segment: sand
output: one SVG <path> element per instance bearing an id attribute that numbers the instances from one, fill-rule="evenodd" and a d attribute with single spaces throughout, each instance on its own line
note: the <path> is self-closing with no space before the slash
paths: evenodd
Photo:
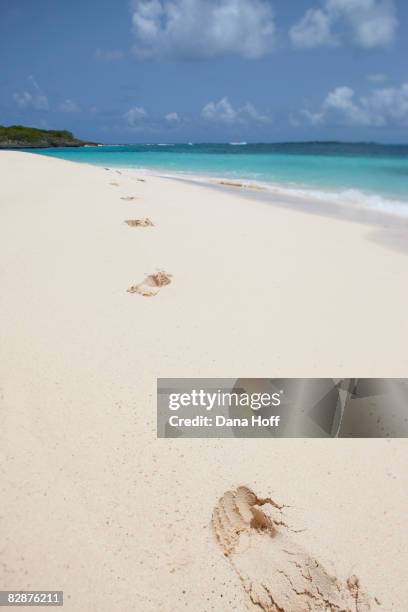
<path id="1" fill-rule="evenodd" d="M 381 607 L 379 600 L 373 600 L 361 589 L 358 577 L 352 574 L 344 583 L 332 575 L 300 545 L 296 541 L 297 531 L 292 529 L 284 519 L 283 507 L 270 498 L 258 498 L 256 494 L 246 487 L 241 486 L 235 491 L 227 491 L 219 501 L 213 513 L 212 524 L 217 539 L 224 556 L 228 558 L 233 569 L 237 574 L 252 604 L 267 612 L 278 612 L 282 610 L 297 612 L 312 610 L 343 610 L 359 612 Z"/>
<path id="2" fill-rule="evenodd" d="M 260 610 L 250 599 L 242 580 L 220 548 L 210 520 L 220 497 L 242 485 L 283 505 L 292 545 L 320 563 L 343 586 L 354 575 L 377 609 L 401 612 L 408 607 L 406 514 L 408 497 L 406 440 L 306 440 L 156 440 L 156 378 L 178 376 L 403 377 L 408 374 L 407 254 L 390 240 L 378 241 L 378 227 L 295 210 L 239 196 L 240 188 L 210 188 L 126 170 L 118 172 L 19 152 L 0 152 L 0 318 L 0 385 L 1 521 L 0 584 L 7 589 L 64 589 L 67 612 L 141 611 L 146 612 Z M 255 584 L 265 570 L 261 554 L 250 575 Z M 153 227 L 129 227 L 124 220 L 151 218 Z M 127 291 L 146 282 L 155 295 Z M 171 282 L 154 283 L 163 272 Z"/>

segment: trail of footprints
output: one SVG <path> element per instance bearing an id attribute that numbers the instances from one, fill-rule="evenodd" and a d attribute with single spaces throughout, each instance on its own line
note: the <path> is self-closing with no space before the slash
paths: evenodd
<path id="1" fill-rule="evenodd" d="M 153 297 L 159 292 L 161 288 L 171 283 L 172 275 L 165 272 L 164 270 L 159 269 L 154 273 L 150 274 L 146 274 L 144 280 L 137 284 L 130 287 L 127 291 L 129 293 L 137 293 L 145 297 Z M 154 223 L 147 217 L 134 219 L 128 219 L 124 221 L 129 227 L 154 227 Z M 128 202 L 136 200 L 137 196 L 122 196 L 120 199 Z M 108 184 L 112 186 L 118 187 L 121 185 L 116 181 L 112 181 Z M 141 182 L 145 182 L 145 179 L 137 178 L 137 181 Z M 114 171 L 119 175 L 123 174 L 118 170 Z M 105 170 L 110 171 L 112 170 L 109 168 L 105 167 Z"/>
<path id="2" fill-rule="evenodd" d="M 354 575 L 343 581 L 329 574 L 323 565 L 293 540 L 293 533 L 283 519 L 282 507 L 269 498 L 261 499 L 249 488 L 241 486 L 236 489 L 225 492 L 215 507 L 212 516 L 212 526 L 220 548 L 241 580 L 242 585 L 249 598 L 248 605 L 253 604 L 253 609 L 269 612 L 308 612 L 312 611 L 339 612 L 367 612 L 380 609 L 378 600 L 370 598 L 360 587 L 359 579 Z"/>
<path id="3" fill-rule="evenodd" d="M 361 589 L 359 579 L 353 574 L 345 582 L 331 575 L 319 561 L 314 558 L 291 537 L 291 530 L 283 519 L 282 507 L 270 498 L 258 498 L 251 489 L 242 486 L 234 490 L 226 491 L 215 506 L 212 517 L 212 527 L 221 550 L 239 577 L 243 587 L 255 609 L 259 609 L 265 612 L 369 612 L 381 609 L 379 601 L 372 598 Z M 157 295 L 161 288 L 171 283 L 172 275 L 160 269 L 154 273 L 146 275 L 143 281 L 130 287 L 127 292 L 149 297 Z M 152 221 L 147 217 L 140 219 L 129 219 L 124 222 L 131 227 L 154 227 Z M 135 200 L 136 196 L 125 196 L 120 199 L 127 201 Z M 110 182 L 114 186 L 120 186 L 115 182 Z M 142 182 L 146 179 L 136 179 Z"/>

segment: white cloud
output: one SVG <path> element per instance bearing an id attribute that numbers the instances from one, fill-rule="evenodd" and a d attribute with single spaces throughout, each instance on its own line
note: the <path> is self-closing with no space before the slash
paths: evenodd
<path id="1" fill-rule="evenodd" d="M 354 44 L 367 49 L 389 45 L 394 41 L 398 24 L 395 7 L 394 0 L 323 0 L 322 7 L 309 9 L 301 20 L 290 29 L 290 37 L 294 46 L 298 48 L 315 47 L 325 45 L 338 44 L 343 41 L 350 41 Z"/>
<path id="2" fill-rule="evenodd" d="M 361 98 L 361 102 L 377 123 L 381 125 L 391 122 L 406 126 L 408 125 L 408 82 L 402 84 L 400 88 L 385 88 L 374 91 L 370 96 Z"/>
<path id="3" fill-rule="evenodd" d="M 170 124 L 176 124 L 180 122 L 180 118 L 177 112 L 171 112 L 167 114 L 166 114 L 164 118 Z"/>
<path id="4" fill-rule="evenodd" d="M 16 92 L 13 95 L 13 97 L 19 109 L 31 108 L 35 110 L 48 110 L 49 108 L 48 98 L 42 91 L 38 84 L 33 75 L 30 75 L 27 79 L 30 84 L 30 91 Z"/>
<path id="5" fill-rule="evenodd" d="M 252 104 L 248 103 L 243 106 L 238 108 L 234 108 L 227 97 L 224 97 L 217 102 L 209 101 L 203 108 L 201 114 L 205 120 L 229 124 L 253 122 L 266 123 L 270 122 L 271 118 L 264 115 L 260 114 Z"/>
<path id="6" fill-rule="evenodd" d="M 95 55 L 96 59 L 109 61 L 113 61 L 122 59 L 124 54 L 121 50 L 117 49 L 107 50 L 103 50 L 99 48 L 97 49 L 96 50 Z"/>
<path id="7" fill-rule="evenodd" d="M 300 48 L 309 48 L 324 45 L 331 45 L 336 44 L 336 40 L 331 30 L 331 20 L 328 14 L 324 11 L 320 9 L 309 9 L 301 20 L 291 28 L 290 33 L 291 40 L 294 46 Z"/>
<path id="8" fill-rule="evenodd" d="M 254 106 L 250 103 L 246 103 L 241 109 L 238 109 L 239 114 L 245 118 L 246 115 L 250 120 L 257 122 L 264 123 L 268 123 L 272 122 L 272 118 L 268 116 L 262 114 L 258 112 Z"/>
<path id="9" fill-rule="evenodd" d="M 374 90 L 368 95 L 357 98 L 353 89 L 346 86 L 337 87 L 327 95 L 318 111 L 303 110 L 303 114 L 311 124 L 316 125 L 330 122 L 336 124 L 380 127 L 392 123 L 398 125 L 408 125 L 408 81 L 397 88 L 386 88 Z"/>
<path id="10" fill-rule="evenodd" d="M 153 57 L 193 59 L 200 59 L 232 54 L 248 58 L 255 58 L 263 56 L 271 50 L 275 41 L 275 25 L 270 0 L 176 0 L 133 0 L 132 17 L 133 31 L 136 37 L 134 52 L 140 59 Z"/>
<path id="11" fill-rule="evenodd" d="M 129 109 L 124 115 L 124 117 L 128 124 L 132 127 L 138 127 L 148 115 L 143 107 L 138 107 L 134 106 Z"/>
<path id="12" fill-rule="evenodd" d="M 59 109 L 61 112 L 65 112 L 70 113 L 80 112 L 80 108 L 75 102 L 70 99 L 66 99 L 60 104 Z"/>
<path id="13" fill-rule="evenodd" d="M 217 102 L 210 101 L 203 108 L 201 113 L 203 118 L 207 120 L 216 121 L 221 121 L 227 123 L 234 123 L 237 118 L 237 112 L 232 106 L 226 96 Z"/>

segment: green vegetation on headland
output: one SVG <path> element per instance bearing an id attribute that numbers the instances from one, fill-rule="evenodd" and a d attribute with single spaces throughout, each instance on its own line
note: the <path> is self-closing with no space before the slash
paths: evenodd
<path id="1" fill-rule="evenodd" d="M 33 148 L 62 147 L 79 147 L 87 145 L 95 145 L 96 143 L 80 140 L 74 137 L 71 132 L 64 130 L 45 130 L 17 125 L 6 127 L 0 126 L 0 149 Z"/>

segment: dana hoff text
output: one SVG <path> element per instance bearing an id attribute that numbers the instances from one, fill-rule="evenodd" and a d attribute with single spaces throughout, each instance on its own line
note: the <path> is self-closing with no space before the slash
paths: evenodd
<path id="1" fill-rule="evenodd" d="M 176 427 L 259 427 L 279 427 L 280 417 L 279 415 L 272 415 L 268 417 L 264 417 L 252 415 L 251 419 L 245 418 L 230 418 L 220 415 L 213 417 L 198 415 L 192 418 L 184 418 L 177 415 L 172 415 L 169 419 L 169 425 Z"/>

